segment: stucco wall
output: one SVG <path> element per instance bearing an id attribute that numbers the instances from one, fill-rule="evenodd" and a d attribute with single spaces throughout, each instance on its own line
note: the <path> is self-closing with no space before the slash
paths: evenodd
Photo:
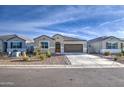
<path id="1" fill-rule="evenodd" d="M 122 41 L 116 38 L 112 38 L 114 37 L 110 38 L 109 38 L 103 41 L 102 44 L 102 50 L 101 48 L 100 53 L 108 52 L 115 53 L 120 53 L 121 51 L 121 45 Z M 118 49 L 106 49 L 106 44 L 107 42 L 114 43 L 118 43 Z"/>
<path id="2" fill-rule="evenodd" d="M 100 53 L 100 49 L 102 48 L 102 42 L 97 41 L 99 42 L 94 42 L 88 43 L 88 53 Z M 89 48 L 89 46 L 90 46 L 90 47 Z"/>
<path id="3" fill-rule="evenodd" d="M 26 45 L 25 40 L 21 39 L 17 37 L 14 38 L 7 41 L 7 52 L 12 52 L 13 50 L 22 51 L 26 51 Z M 11 42 L 16 42 L 17 41 L 22 42 L 22 48 L 11 48 Z"/>
<path id="4" fill-rule="evenodd" d="M 0 52 L 3 52 L 3 44 L 1 39 L 0 42 Z"/>
<path id="5" fill-rule="evenodd" d="M 61 53 L 64 53 L 64 44 L 83 44 L 83 52 L 85 52 L 86 54 L 87 50 L 87 42 L 85 41 L 64 41 L 63 36 L 59 35 L 56 35 L 52 37 L 53 39 L 50 38 L 44 35 L 40 37 L 35 39 L 34 41 L 35 43 L 35 48 L 40 48 L 42 52 L 46 52 L 48 49 L 53 53 L 55 53 L 55 43 L 58 42 L 60 43 L 61 47 Z M 41 49 L 41 42 L 45 42 L 43 41 L 47 41 L 49 45 L 49 48 L 47 49 Z"/>
<path id="6" fill-rule="evenodd" d="M 122 47 L 123 52 L 124 50 L 124 40 L 122 43 L 123 44 Z"/>
<path id="7" fill-rule="evenodd" d="M 101 53 L 108 52 L 108 51 L 112 53 L 117 53 L 121 52 L 121 45 L 122 41 L 116 38 L 112 37 L 107 39 L 106 39 L 102 41 L 92 42 L 87 44 L 90 44 L 90 48 L 88 45 L 88 52 L 91 53 Z M 118 45 L 118 49 L 106 49 L 106 44 L 107 42 L 114 43 L 116 43 L 117 41 Z"/>
<path id="8" fill-rule="evenodd" d="M 46 36 L 42 36 L 34 40 L 35 46 L 35 48 L 40 48 L 43 53 L 48 51 L 49 50 L 53 53 L 55 53 L 55 44 L 54 40 L 49 38 Z M 48 49 L 45 49 L 41 48 L 41 42 L 45 42 L 44 41 L 48 42 Z"/>
<path id="9" fill-rule="evenodd" d="M 106 44 L 107 42 L 116 43 L 117 41 L 119 50 L 121 47 L 121 41 L 119 39 L 113 38 L 109 38 L 105 40 L 102 42 L 102 49 L 106 49 Z"/>
<path id="10" fill-rule="evenodd" d="M 64 40 L 62 36 L 60 35 L 57 35 L 53 36 L 53 37 L 55 41 L 56 42 L 60 42 L 61 48 L 61 53 L 64 53 Z"/>
<path id="11" fill-rule="evenodd" d="M 121 51 L 121 49 L 102 49 L 101 48 L 100 53 L 102 53 L 102 54 L 106 52 L 115 53 L 120 53 Z"/>

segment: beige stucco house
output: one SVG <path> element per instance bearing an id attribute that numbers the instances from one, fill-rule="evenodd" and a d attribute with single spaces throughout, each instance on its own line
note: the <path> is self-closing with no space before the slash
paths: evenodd
<path id="1" fill-rule="evenodd" d="M 102 36 L 104 37 L 99 37 L 88 41 L 88 53 L 103 53 L 107 52 L 116 53 L 120 53 L 124 48 L 124 40 L 121 39 L 113 36 Z"/>
<path id="2" fill-rule="evenodd" d="M 57 34 L 51 37 L 44 35 L 38 37 L 34 39 L 35 46 L 36 48 L 40 48 L 42 52 L 45 52 L 49 50 L 53 53 L 86 53 L 87 51 L 87 41 L 85 40 L 80 39 L 71 37 L 64 36 L 59 34 Z"/>

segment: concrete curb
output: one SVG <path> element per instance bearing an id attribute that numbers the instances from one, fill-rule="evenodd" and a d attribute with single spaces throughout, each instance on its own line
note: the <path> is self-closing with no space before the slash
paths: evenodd
<path id="1" fill-rule="evenodd" d="M 38 68 L 45 68 L 43 69 L 48 68 L 123 68 L 124 66 L 90 66 L 76 65 L 0 65 L 0 68 L 33 68 L 38 69 L 36 68 L 40 69 Z"/>

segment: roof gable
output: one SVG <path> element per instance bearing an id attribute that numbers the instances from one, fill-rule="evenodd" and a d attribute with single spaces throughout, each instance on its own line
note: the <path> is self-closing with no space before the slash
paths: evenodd
<path id="1" fill-rule="evenodd" d="M 34 38 L 34 40 L 44 37 L 46 37 L 50 39 L 54 40 L 54 39 L 46 35 L 41 35 L 41 36 Z"/>
<path id="2" fill-rule="evenodd" d="M 56 34 L 51 37 L 59 36 L 63 37 L 64 36 L 60 34 Z"/>
<path id="3" fill-rule="evenodd" d="M 87 41 L 82 39 L 72 37 L 66 36 L 64 36 L 60 34 L 56 34 L 52 37 L 58 36 L 56 35 L 63 37 L 64 41 Z"/>
<path id="4" fill-rule="evenodd" d="M 85 40 L 84 40 L 77 38 L 72 37 L 64 36 L 64 41 L 87 41 Z"/>
<path id="5" fill-rule="evenodd" d="M 0 36 L 1 41 L 2 40 L 6 40 L 5 41 L 15 36 L 16 35 L 4 35 Z"/>
<path id="6" fill-rule="evenodd" d="M 12 35 L 4 35 L 0 36 L 0 40 L 7 41 L 12 39 L 16 37 L 21 39 L 25 41 L 31 42 L 34 41 L 30 39 L 25 37 L 14 34 Z"/>
<path id="7" fill-rule="evenodd" d="M 13 37 L 8 39 L 7 41 L 12 40 L 10 39 L 18 38 L 22 40 L 26 41 L 26 40 L 16 35 L 14 36 Z"/>
<path id="8" fill-rule="evenodd" d="M 114 36 L 101 36 L 103 37 L 99 37 L 88 41 L 89 42 L 97 42 L 105 40 L 111 38 L 115 38 L 121 41 L 121 39 Z"/>
<path id="9" fill-rule="evenodd" d="M 120 41 L 122 41 L 118 38 L 113 36 L 110 36 L 107 38 L 103 40 L 110 39 L 116 39 Z"/>

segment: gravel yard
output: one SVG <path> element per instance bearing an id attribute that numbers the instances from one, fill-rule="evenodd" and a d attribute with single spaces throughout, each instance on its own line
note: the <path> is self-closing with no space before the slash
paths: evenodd
<path id="1" fill-rule="evenodd" d="M 26 61 L 28 62 L 22 60 L 21 58 L 17 58 L 3 57 L 0 58 L 0 65 L 66 65 L 67 64 L 66 59 L 67 58 L 63 55 L 55 55 L 49 58 L 46 58 L 42 61 L 38 59 L 32 57 L 30 61 Z"/>

